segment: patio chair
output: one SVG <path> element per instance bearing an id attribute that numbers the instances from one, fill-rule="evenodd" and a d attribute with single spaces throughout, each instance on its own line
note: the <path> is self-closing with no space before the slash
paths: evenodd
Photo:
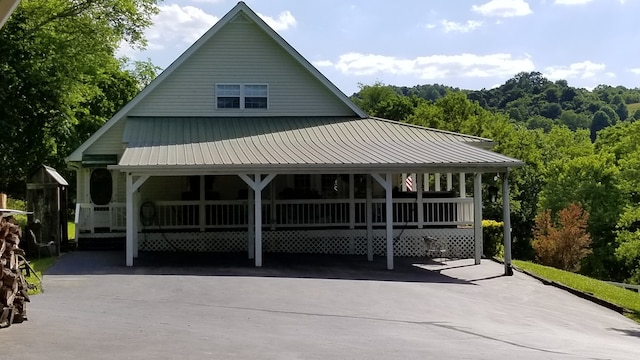
<path id="1" fill-rule="evenodd" d="M 437 238 L 429 236 L 424 236 L 425 246 L 425 250 L 426 248 L 425 254 L 428 259 L 432 259 L 434 260 L 439 259 L 446 264 L 447 254 L 448 256 L 448 250 L 446 242 Z"/>
<path id="2" fill-rule="evenodd" d="M 43 250 L 46 250 L 47 257 L 53 256 L 51 255 L 56 252 L 56 245 L 54 241 L 50 241 L 47 243 L 42 243 L 38 242 L 37 238 L 33 230 L 29 229 L 28 231 L 28 235 L 33 245 L 36 250 L 38 255 L 38 259 L 40 259 L 42 255 Z"/>

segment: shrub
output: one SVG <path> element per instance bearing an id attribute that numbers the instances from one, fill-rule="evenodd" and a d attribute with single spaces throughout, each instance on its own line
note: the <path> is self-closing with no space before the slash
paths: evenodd
<path id="1" fill-rule="evenodd" d="M 579 270 L 581 260 L 591 252 L 590 246 L 591 242 L 591 238 L 586 229 L 589 215 L 579 204 L 571 204 L 558 212 L 558 220 L 556 225 L 551 217 L 551 211 L 547 210 L 536 217 L 535 225 L 533 230 L 534 234 L 534 239 L 532 245 L 536 253 L 536 260 L 541 264 L 569 271 L 575 272 Z"/>
<path id="2" fill-rule="evenodd" d="M 485 257 L 494 257 L 500 255 L 503 251 L 504 248 L 503 243 L 503 222 L 499 222 L 492 220 L 482 220 L 483 240 L 483 253 Z"/>

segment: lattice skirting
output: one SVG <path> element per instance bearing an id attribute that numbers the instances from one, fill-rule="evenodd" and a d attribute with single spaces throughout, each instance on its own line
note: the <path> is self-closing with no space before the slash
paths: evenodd
<path id="1" fill-rule="evenodd" d="M 334 229 L 330 230 L 309 230 L 263 231 L 263 252 L 286 253 L 349 254 L 366 255 L 367 251 L 366 230 Z M 139 249 L 145 251 L 169 251 L 234 252 L 248 251 L 247 231 L 231 231 L 227 232 L 200 232 L 178 233 L 139 233 Z M 429 236 L 443 240 L 447 245 L 449 258 L 473 258 L 474 252 L 474 243 L 473 228 L 465 229 L 407 229 L 394 231 L 394 255 L 399 256 L 423 256 L 426 252 L 424 237 Z M 374 255 L 386 255 L 386 233 L 384 229 L 375 229 L 373 233 L 372 247 Z"/>

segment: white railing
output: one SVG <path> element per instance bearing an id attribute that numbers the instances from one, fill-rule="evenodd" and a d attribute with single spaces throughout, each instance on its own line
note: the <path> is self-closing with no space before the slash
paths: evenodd
<path id="1" fill-rule="evenodd" d="M 263 201 L 262 209 L 263 225 L 274 228 L 279 227 L 297 228 L 308 227 L 326 228 L 333 227 L 366 227 L 366 199 L 355 199 L 353 204 L 347 199 L 311 199 L 309 200 L 277 200 L 273 203 L 267 199 Z M 248 226 L 248 200 L 233 201 L 158 201 L 154 203 L 154 211 L 151 218 L 140 219 L 146 229 L 183 229 L 238 228 Z M 422 218 L 421 220 L 418 199 L 393 198 L 393 226 L 464 226 L 473 224 L 473 198 L 422 199 Z M 90 204 L 76 204 L 76 227 L 78 231 L 93 232 L 97 229 L 108 228 L 112 231 L 122 231 L 126 229 L 126 207 L 124 203 L 114 203 L 104 206 L 97 206 Z M 372 199 L 372 224 L 377 227 L 386 223 L 386 205 L 384 199 Z"/>
<path id="2" fill-rule="evenodd" d="M 124 231 L 126 228 L 126 203 L 112 203 L 107 205 L 101 206 L 85 203 L 77 203 L 75 217 L 74 221 L 76 225 L 76 239 L 80 232 L 89 232 L 93 233 L 100 229 L 109 229 L 109 231 Z"/>

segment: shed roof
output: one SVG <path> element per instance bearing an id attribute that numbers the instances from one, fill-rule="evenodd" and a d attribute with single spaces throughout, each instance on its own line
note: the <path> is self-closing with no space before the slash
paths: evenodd
<path id="1" fill-rule="evenodd" d="M 377 118 L 310 117 L 186 118 L 160 118 L 134 117 L 128 119 L 123 137 L 126 148 L 116 168 L 127 169 L 184 169 L 205 168 L 215 172 L 264 170 L 299 171 L 307 172 L 313 169 L 325 171 L 347 172 L 357 168 L 374 170 L 444 168 L 501 168 L 523 165 L 520 161 L 476 146 L 488 143 L 487 139 L 415 126 Z"/>

